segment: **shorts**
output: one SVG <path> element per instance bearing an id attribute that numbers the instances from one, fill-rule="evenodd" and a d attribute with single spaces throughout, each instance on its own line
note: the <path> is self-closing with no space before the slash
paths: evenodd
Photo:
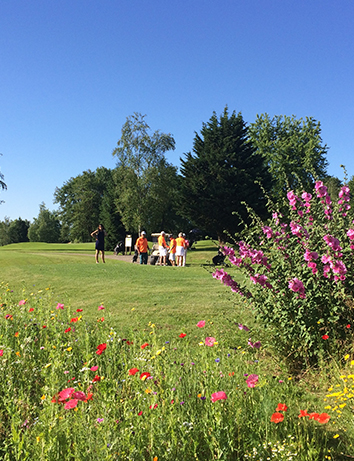
<path id="1" fill-rule="evenodd" d="M 179 256 L 184 256 L 184 247 L 180 246 L 177 246 L 176 249 L 176 255 Z"/>
<path id="2" fill-rule="evenodd" d="M 169 258 L 169 260 L 174 261 L 175 261 L 175 258 L 176 254 L 174 253 L 170 253 Z"/>
<path id="3" fill-rule="evenodd" d="M 161 257 L 163 257 L 167 255 L 167 249 L 161 246 L 159 248 L 159 253 Z"/>

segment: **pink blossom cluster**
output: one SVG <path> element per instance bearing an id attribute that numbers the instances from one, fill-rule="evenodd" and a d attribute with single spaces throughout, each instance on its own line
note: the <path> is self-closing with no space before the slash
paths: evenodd
<path id="1" fill-rule="evenodd" d="M 241 291 L 239 286 L 236 281 L 234 281 L 230 275 L 223 269 L 218 269 L 212 274 L 214 278 L 221 281 L 225 285 L 230 287 L 232 291 L 238 293 L 242 296 L 244 295 Z"/>
<path id="2" fill-rule="evenodd" d="M 321 201 L 324 206 L 324 212 L 326 216 L 328 219 L 332 219 L 332 206 L 331 208 L 332 202 L 328 192 L 326 185 L 325 187 L 322 181 L 317 181 L 315 185 L 315 189 L 317 193 L 317 197 L 321 198 Z"/>
<path id="3" fill-rule="evenodd" d="M 270 266 L 267 261 L 267 258 L 261 250 L 256 250 L 251 248 L 249 245 L 242 241 L 240 241 L 239 243 L 238 241 L 239 249 L 239 253 L 242 259 L 249 258 L 251 259 L 251 264 L 259 264 L 264 266 L 269 270 L 270 270 Z"/>
<path id="4" fill-rule="evenodd" d="M 336 260 L 329 255 L 326 255 L 322 256 L 321 260 L 324 265 L 323 269 L 323 273 L 324 277 L 331 279 L 332 278 L 329 273 L 332 269 L 333 275 L 334 273 L 333 279 L 336 281 L 344 281 L 346 278 L 347 269 L 343 261 L 339 260 L 340 259 Z"/>
<path id="5" fill-rule="evenodd" d="M 317 265 L 314 261 L 315 260 L 316 260 L 319 258 L 319 254 L 315 251 L 310 252 L 307 248 L 304 255 L 305 262 L 306 261 L 308 262 L 307 266 L 311 269 L 313 274 L 315 274 L 318 272 Z"/>
<path id="6" fill-rule="evenodd" d="M 296 210 L 296 203 L 298 200 L 301 204 L 301 201 L 297 195 L 296 195 L 292 190 L 287 193 L 287 197 L 289 201 L 289 203 L 293 210 Z"/>
<path id="7" fill-rule="evenodd" d="M 304 238 L 308 239 L 309 235 L 306 229 L 300 225 L 300 224 L 293 221 L 291 221 L 290 224 L 291 233 L 294 235 L 295 235 L 300 238 L 304 237 Z"/>
<path id="8" fill-rule="evenodd" d="M 251 281 L 255 284 L 260 284 L 263 288 L 264 286 L 271 289 L 272 287 L 272 286 L 267 280 L 267 276 L 258 273 L 250 277 Z"/>
<path id="9" fill-rule="evenodd" d="M 290 280 L 288 285 L 289 289 L 296 293 L 298 293 L 300 298 L 303 299 L 305 299 L 306 298 L 304 285 L 303 284 L 298 278 L 294 277 L 294 278 Z"/>
<path id="10" fill-rule="evenodd" d="M 350 201 L 350 190 L 348 186 L 342 186 L 342 187 L 339 193 L 339 198 L 338 203 L 340 206 L 339 211 L 342 212 L 343 217 L 347 216 L 347 212 L 351 207 L 348 202 Z"/>

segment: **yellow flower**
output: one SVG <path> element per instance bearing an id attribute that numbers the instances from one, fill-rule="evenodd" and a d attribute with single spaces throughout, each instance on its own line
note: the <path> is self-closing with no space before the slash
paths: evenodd
<path id="1" fill-rule="evenodd" d="M 200 393 L 196 396 L 199 398 L 203 395 Z"/>
<path id="2" fill-rule="evenodd" d="M 346 405 L 346 403 L 342 403 L 344 404 L 339 405 L 339 408 L 344 408 Z"/>
<path id="3" fill-rule="evenodd" d="M 46 396 L 44 395 L 42 395 L 41 400 L 45 400 Z"/>
<path id="4" fill-rule="evenodd" d="M 352 365 L 354 365 L 354 360 L 353 360 L 349 363 Z"/>
<path id="5" fill-rule="evenodd" d="M 68 347 L 66 350 L 70 352 L 72 349 L 72 347 Z"/>
<path id="6" fill-rule="evenodd" d="M 153 461 L 158 461 L 158 457 L 156 455 L 153 459 Z"/>
<path id="7" fill-rule="evenodd" d="M 203 342 L 199 342 L 199 346 L 203 346 L 205 344 Z"/>
<path id="8" fill-rule="evenodd" d="M 156 355 L 160 355 L 162 351 L 160 350 L 159 349 L 156 353 Z"/>
<path id="9" fill-rule="evenodd" d="M 331 406 L 329 405 L 328 404 L 327 406 L 323 408 L 327 409 L 331 409 Z"/>
<path id="10" fill-rule="evenodd" d="M 336 434 L 332 437 L 335 439 L 339 437 L 339 434 Z"/>
<path id="11" fill-rule="evenodd" d="M 56 349 L 56 346 L 53 345 L 52 348 L 55 349 Z"/>
<path id="12" fill-rule="evenodd" d="M 147 388 L 145 391 L 146 394 L 149 394 L 153 391 L 151 389 Z"/>
<path id="13" fill-rule="evenodd" d="M 136 309 L 134 308 L 130 309 L 133 311 Z"/>
<path id="14" fill-rule="evenodd" d="M 40 437 L 38 436 L 36 437 L 37 443 L 40 441 Z"/>
<path id="15" fill-rule="evenodd" d="M 343 359 L 348 360 L 349 356 L 349 354 L 348 354 L 343 357 L 345 358 Z"/>
<path id="16" fill-rule="evenodd" d="M 20 352 L 16 352 L 16 355 L 20 357 Z"/>
<path id="17" fill-rule="evenodd" d="M 44 368 L 49 368 L 51 365 L 51 363 L 47 363 L 49 364 L 46 364 Z"/>

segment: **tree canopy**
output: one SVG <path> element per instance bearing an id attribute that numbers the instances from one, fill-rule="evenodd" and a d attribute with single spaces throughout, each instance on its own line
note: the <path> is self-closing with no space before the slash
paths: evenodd
<path id="1" fill-rule="evenodd" d="M 156 131 L 151 133 L 148 125 L 145 120 L 146 116 L 139 113 L 135 113 L 128 117 L 121 131 L 121 137 L 112 153 L 117 159 L 116 177 L 117 197 L 116 203 L 126 230 L 138 232 L 144 227 L 156 231 L 163 225 L 165 217 L 171 207 L 172 197 L 175 191 L 174 187 L 177 183 L 177 168 L 167 162 L 165 153 L 175 149 L 175 141 L 172 135 Z"/>
<path id="2" fill-rule="evenodd" d="M 58 243 L 60 238 L 60 222 L 55 212 L 52 212 L 47 209 L 43 202 L 40 206 L 38 217 L 34 219 L 28 230 L 28 235 L 29 241 L 33 242 L 37 242 Z"/>
<path id="3" fill-rule="evenodd" d="M 249 126 L 249 135 L 257 153 L 265 159 L 274 182 L 272 191 L 274 200 L 280 200 L 286 196 L 288 188 L 293 189 L 301 188 L 308 191 L 312 190 L 315 180 L 319 179 L 323 180 L 327 175 L 326 170 L 328 164 L 326 158 L 328 147 L 322 144 L 320 123 L 308 116 L 305 120 L 287 116 L 277 116 L 270 118 L 268 114 L 257 115 L 256 121 Z"/>
<path id="4" fill-rule="evenodd" d="M 195 133 L 193 148 L 193 153 L 186 153 L 185 158 L 181 160 L 181 198 L 180 209 L 182 214 L 197 226 L 204 230 L 211 235 L 216 235 L 220 241 L 224 241 L 227 233 L 233 234 L 240 230 L 240 218 L 232 212 L 236 212 L 247 222 L 247 215 L 246 208 L 241 202 L 245 201 L 261 215 L 265 214 L 265 203 L 260 186 L 254 182 L 259 180 L 266 189 L 270 189 L 271 179 L 262 156 L 256 153 L 249 139 L 246 125 L 241 114 L 234 111 L 230 116 L 226 107 L 219 119 L 214 111 L 208 123 L 203 123 L 200 134 Z"/>

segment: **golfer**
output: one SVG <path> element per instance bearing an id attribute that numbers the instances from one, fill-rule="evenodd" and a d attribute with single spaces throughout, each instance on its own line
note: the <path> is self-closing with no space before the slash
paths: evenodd
<path id="1" fill-rule="evenodd" d="M 165 232 L 163 231 L 161 231 L 161 233 L 159 237 L 158 238 L 159 253 L 160 257 L 159 264 L 163 266 L 167 265 L 166 264 L 166 259 L 168 246 L 167 246 L 165 238 Z"/>
<path id="2" fill-rule="evenodd" d="M 103 224 L 99 224 L 98 229 L 97 229 L 91 233 L 92 237 L 96 236 L 96 242 L 95 247 L 96 251 L 95 256 L 96 264 L 98 264 L 99 263 L 98 258 L 100 251 L 101 253 L 101 258 L 103 263 L 105 263 L 104 248 L 104 239 L 107 234 L 104 228 Z"/>
<path id="3" fill-rule="evenodd" d="M 136 244 L 136 248 L 140 257 L 140 264 L 145 264 L 146 266 L 148 259 L 148 249 L 149 251 L 148 242 L 146 236 L 146 232 L 142 230 L 140 237 L 137 239 Z"/>
<path id="4" fill-rule="evenodd" d="M 176 262 L 177 266 L 183 266 L 184 255 L 185 245 L 185 240 L 181 231 L 178 235 L 178 237 L 176 240 Z"/>

